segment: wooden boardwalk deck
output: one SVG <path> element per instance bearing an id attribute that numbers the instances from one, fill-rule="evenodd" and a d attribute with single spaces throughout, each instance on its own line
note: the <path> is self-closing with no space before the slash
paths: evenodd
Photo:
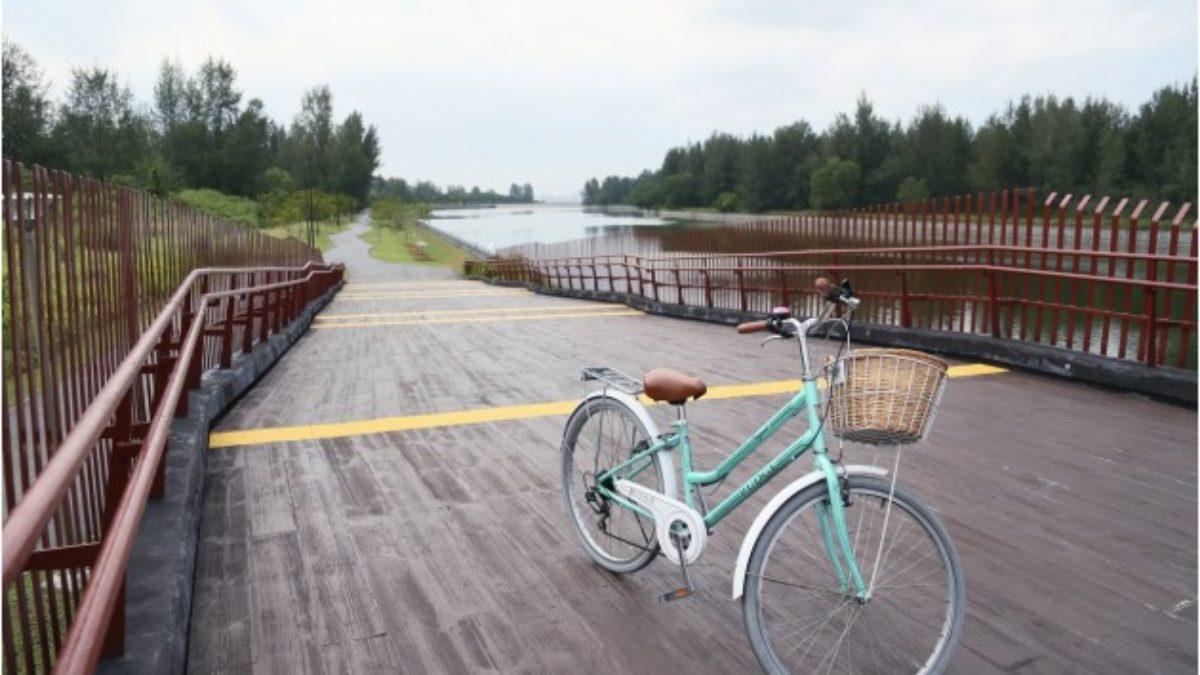
<path id="1" fill-rule="evenodd" d="M 678 584 L 677 572 L 661 560 L 640 573 L 619 578 L 594 567 L 573 540 L 560 495 L 558 449 L 564 414 L 379 433 L 356 433 L 357 426 L 315 427 L 311 425 L 562 401 L 580 396 L 579 367 L 606 364 L 634 373 L 659 365 L 690 371 L 714 385 L 795 378 L 798 363 L 791 346 L 759 344 L 727 327 L 620 312 L 620 308 L 453 281 L 348 284 L 315 327 L 224 419 L 216 432 L 285 427 L 311 437 L 213 449 L 209 458 L 188 662 L 192 673 L 505 672 L 756 672 L 738 605 L 729 599 L 733 563 L 745 528 L 772 492 L 809 469 L 805 459 L 720 525 L 694 572 L 698 595 L 666 606 L 655 598 Z M 940 513 L 959 549 L 967 578 L 969 602 L 964 637 L 951 669 L 954 673 L 1183 673 L 1196 671 L 1197 412 L 1037 375 L 1006 373 L 953 380 L 930 440 L 906 453 L 900 479 Z M 697 402 L 690 409 L 700 467 L 711 466 L 787 398 L 773 395 Z M 671 410 L 657 406 L 652 413 L 663 425 Z M 758 467 L 751 461 L 730 482 Z"/>

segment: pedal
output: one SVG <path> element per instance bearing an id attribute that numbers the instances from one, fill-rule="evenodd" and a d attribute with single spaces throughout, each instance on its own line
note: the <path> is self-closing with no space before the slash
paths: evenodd
<path id="1" fill-rule="evenodd" d="M 684 554 L 682 540 L 678 535 L 672 535 L 679 557 L 680 568 L 684 579 L 685 584 L 683 588 L 677 589 L 660 596 L 660 602 L 670 602 L 686 598 L 693 594 L 694 590 L 691 584 L 687 571 L 687 565 Z"/>
<path id="2" fill-rule="evenodd" d="M 693 594 L 693 590 L 689 588 L 681 588 L 671 591 L 661 596 L 659 600 L 664 603 L 683 599 L 688 597 Z"/>

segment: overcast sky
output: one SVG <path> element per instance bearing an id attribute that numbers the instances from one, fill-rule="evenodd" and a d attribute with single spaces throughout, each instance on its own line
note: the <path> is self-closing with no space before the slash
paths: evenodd
<path id="1" fill-rule="evenodd" d="M 532 183 L 538 195 L 575 198 L 587 178 L 657 168 L 667 148 L 705 138 L 716 129 L 741 134 L 764 132 L 802 118 L 823 130 L 838 112 L 850 112 L 862 90 L 888 120 L 908 120 L 922 103 L 939 103 L 977 124 L 1024 92 L 1107 97 L 1134 109 L 1163 84 L 1189 82 L 1197 70 L 1197 0 L 858 1 L 532 0 L 478 2 L 377 0 L 335 3 L 316 0 L 3 0 L 3 31 L 33 54 L 60 96 L 72 67 L 99 65 L 114 68 L 147 106 L 162 58 L 179 59 L 190 73 L 209 55 L 222 56 L 235 66 L 245 98 L 258 97 L 276 121 L 291 122 L 304 90 L 322 82 L 331 85 L 337 119 L 357 108 L 379 129 L 383 150 L 380 174 L 506 191 L 510 182 Z"/>

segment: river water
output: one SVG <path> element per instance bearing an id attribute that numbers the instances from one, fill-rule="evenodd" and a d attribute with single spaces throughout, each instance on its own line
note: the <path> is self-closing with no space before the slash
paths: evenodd
<path id="1" fill-rule="evenodd" d="M 580 205 L 538 205 L 505 205 L 492 208 L 434 210 L 430 225 L 490 253 L 523 244 L 553 244 L 675 224 L 662 219 L 634 216 L 619 216 L 585 212 Z"/>

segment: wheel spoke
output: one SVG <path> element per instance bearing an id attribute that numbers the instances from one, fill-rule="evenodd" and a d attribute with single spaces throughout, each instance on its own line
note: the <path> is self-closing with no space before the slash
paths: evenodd
<path id="1" fill-rule="evenodd" d="M 746 619 L 756 653 L 767 670 L 781 669 L 797 673 L 893 673 L 916 672 L 926 664 L 941 664 L 956 642 L 960 629 L 962 602 L 958 568 L 949 543 L 930 513 L 897 488 L 885 532 L 881 527 L 883 510 L 888 508 L 890 485 L 876 479 L 850 478 L 858 514 L 846 518 L 856 560 L 880 560 L 872 596 L 864 603 L 823 580 L 828 578 L 830 562 L 822 534 L 808 519 L 816 517 L 816 507 L 828 492 L 823 486 L 797 496 L 769 521 L 755 546 L 747 574 Z M 834 556 L 840 558 L 843 551 L 835 544 Z"/>
<path id="2" fill-rule="evenodd" d="M 653 530 L 642 515 L 598 494 L 596 478 L 631 457 L 650 435 L 636 415 L 622 403 L 611 398 L 601 397 L 590 401 L 582 414 L 571 420 L 564 436 L 563 477 L 568 513 L 586 550 L 597 563 L 615 572 L 630 572 L 652 561 L 657 549 Z M 649 457 L 635 467 L 628 467 L 619 474 L 623 476 L 636 471 L 635 481 L 661 490 L 661 477 L 658 457 Z"/>

